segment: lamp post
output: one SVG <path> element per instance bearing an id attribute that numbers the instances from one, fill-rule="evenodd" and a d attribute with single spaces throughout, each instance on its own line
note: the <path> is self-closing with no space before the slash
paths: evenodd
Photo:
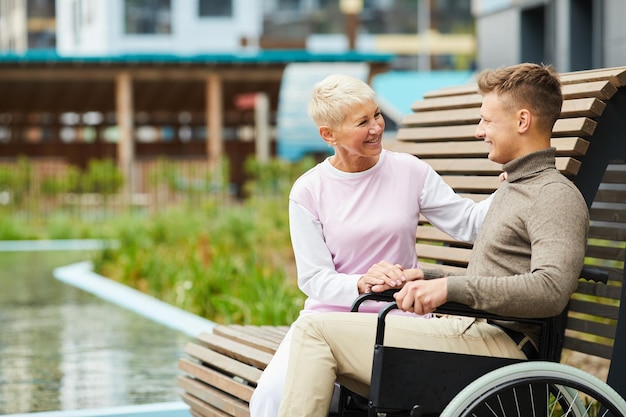
<path id="1" fill-rule="evenodd" d="M 363 6 L 363 0 L 340 0 L 339 6 L 341 11 L 346 17 L 346 31 L 348 38 L 349 50 L 356 50 L 356 39 L 358 26 L 359 22 L 358 15 L 362 12 Z"/>
<path id="2" fill-rule="evenodd" d="M 421 51 L 418 55 L 418 70 L 423 71 L 430 71 L 431 69 L 430 31 L 431 27 L 431 0 L 419 0 L 418 3 L 417 25 L 420 41 Z"/>

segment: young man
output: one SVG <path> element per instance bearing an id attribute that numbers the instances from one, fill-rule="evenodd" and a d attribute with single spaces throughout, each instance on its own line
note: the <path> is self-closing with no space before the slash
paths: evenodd
<path id="1" fill-rule="evenodd" d="M 483 139 L 489 148 L 488 159 L 502 164 L 507 178 L 500 185 L 476 240 L 466 275 L 431 277 L 409 281 L 395 296 L 400 310 L 427 314 L 449 300 L 498 314 L 519 317 L 547 317 L 557 315 L 563 310 L 576 286 L 583 263 L 589 219 L 586 204 L 576 187 L 555 169 L 555 151 L 550 145 L 552 127 L 560 114 L 562 98 L 558 76 L 552 68 L 533 64 L 522 64 L 511 67 L 484 71 L 478 77 L 478 87 L 483 99 L 476 137 Z M 324 313 L 303 318 L 295 325 L 286 383 L 279 417 L 326 416 L 335 380 L 357 393 L 368 396 L 376 325 L 376 314 Z M 398 315 L 387 318 L 385 341 L 389 346 L 526 359 L 522 349 L 502 328 L 470 317 L 446 317 L 424 320 Z M 524 333 L 536 346 L 537 332 L 513 324 L 510 330 Z M 414 377 L 429 378 L 429 374 Z"/>

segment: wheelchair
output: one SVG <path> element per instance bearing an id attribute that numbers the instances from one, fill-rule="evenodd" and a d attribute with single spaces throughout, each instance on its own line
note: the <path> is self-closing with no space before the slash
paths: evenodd
<path id="1" fill-rule="evenodd" d="M 556 317 L 541 319 L 524 319 L 503 317 L 454 303 L 446 303 L 436 311 L 440 314 L 464 315 L 493 320 L 513 320 L 541 326 L 541 337 L 538 357 L 526 361 L 513 359 L 417 350 L 384 346 L 385 317 L 397 307 L 391 291 L 383 293 L 362 295 L 353 302 L 352 311 L 356 312 L 365 300 L 388 301 L 387 305 L 379 311 L 370 392 L 368 400 L 342 386 L 338 412 L 330 416 L 345 417 L 502 417 L 605 416 L 626 417 L 626 402 L 611 386 L 592 375 L 574 367 L 559 363 L 567 311 Z M 606 274 L 586 267 L 586 275 L 597 281 L 606 281 Z M 421 379 L 415 375 L 428 376 Z"/>

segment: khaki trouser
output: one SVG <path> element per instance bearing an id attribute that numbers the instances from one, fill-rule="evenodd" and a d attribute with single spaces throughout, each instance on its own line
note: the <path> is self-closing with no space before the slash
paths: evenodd
<path id="1" fill-rule="evenodd" d="M 364 313 L 323 313 L 301 318 L 295 323 L 286 382 L 280 407 L 279 417 L 327 417 L 335 381 L 364 396 L 368 397 L 372 365 L 377 315 Z M 465 317 L 445 317 L 425 319 L 391 315 L 386 319 L 385 345 L 397 347 L 525 359 L 524 355 L 513 341 L 499 328 L 488 324 L 483 320 Z M 429 375 L 415 375 L 416 378 L 429 378 Z"/>

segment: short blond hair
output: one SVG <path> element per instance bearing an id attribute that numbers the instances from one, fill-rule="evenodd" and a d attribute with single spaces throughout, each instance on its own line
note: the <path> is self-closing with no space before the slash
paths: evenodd
<path id="1" fill-rule="evenodd" d="M 333 74 L 323 79 L 314 86 L 312 96 L 308 108 L 309 115 L 317 126 L 323 126 L 338 127 L 344 122 L 348 109 L 357 104 L 361 104 L 367 101 L 375 99 L 376 93 L 367 83 L 355 77 L 343 74 Z"/>

